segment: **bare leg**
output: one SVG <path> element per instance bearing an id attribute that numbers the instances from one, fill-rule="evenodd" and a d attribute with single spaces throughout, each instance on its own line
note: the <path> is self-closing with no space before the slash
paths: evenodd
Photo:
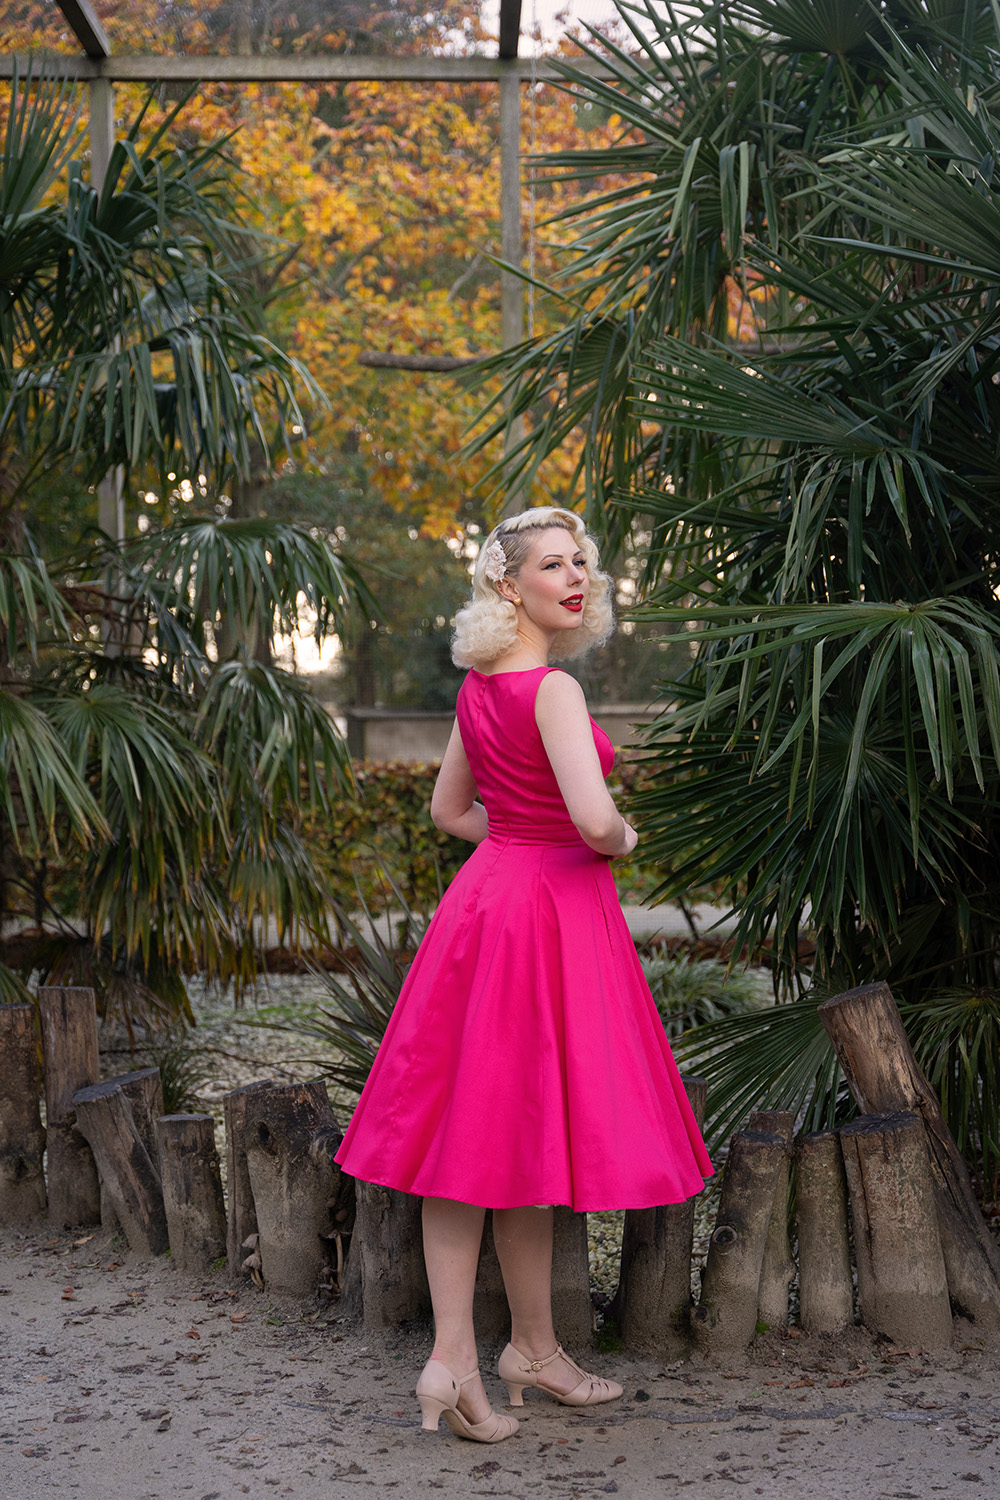
<path id="1" fill-rule="evenodd" d="M 425 1198 L 422 1213 L 424 1253 L 435 1323 L 435 1340 L 431 1358 L 442 1362 L 457 1379 L 476 1369 L 478 1362 L 473 1323 L 473 1298 L 484 1220 L 484 1209 L 441 1198 Z M 469 1422 L 478 1423 L 489 1415 L 491 1408 L 481 1381 L 476 1379 L 463 1387 L 459 1408 Z"/>
<path id="2" fill-rule="evenodd" d="M 558 1344 L 552 1320 L 551 1285 L 554 1213 L 551 1208 L 527 1207 L 493 1211 L 493 1233 L 512 1319 L 511 1343 L 520 1353 L 533 1360 L 544 1359 L 553 1354 Z M 562 1359 L 546 1367 L 545 1380 L 547 1385 L 566 1394 L 580 1383 L 580 1373 Z"/>

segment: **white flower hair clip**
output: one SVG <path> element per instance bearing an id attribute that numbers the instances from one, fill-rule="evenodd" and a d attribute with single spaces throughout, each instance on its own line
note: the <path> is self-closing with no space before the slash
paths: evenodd
<path id="1" fill-rule="evenodd" d="M 504 550 L 500 542 L 495 540 L 485 549 L 483 570 L 486 578 L 496 583 L 502 580 L 506 574 L 507 561 Z"/>

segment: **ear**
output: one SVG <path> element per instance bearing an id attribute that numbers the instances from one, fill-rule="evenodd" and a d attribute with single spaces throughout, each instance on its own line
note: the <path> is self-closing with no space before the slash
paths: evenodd
<path id="1" fill-rule="evenodd" d="M 505 577 L 498 581 L 496 585 L 498 592 L 503 599 L 508 602 L 515 605 L 520 604 L 520 596 L 515 582 L 511 579 Z"/>

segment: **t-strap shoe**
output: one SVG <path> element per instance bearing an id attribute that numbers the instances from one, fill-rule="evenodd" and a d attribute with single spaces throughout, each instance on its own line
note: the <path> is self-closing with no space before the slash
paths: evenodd
<path id="1" fill-rule="evenodd" d="M 438 1431 L 439 1419 L 442 1415 L 451 1432 L 459 1437 L 483 1443 L 496 1443 L 514 1435 L 519 1427 L 517 1420 L 503 1413 L 491 1411 L 488 1417 L 477 1423 L 470 1423 L 458 1409 L 461 1387 L 478 1376 L 478 1367 L 465 1377 L 458 1380 L 440 1360 L 432 1359 L 427 1362 L 416 1386 L 416 1394 L 423 1417 L 421 1431 Z"/>
<path id="2" fill-rule="evenodd" d="M 616 1399 L 623 1394 L 623 1387 L 616 1382 L 591 1375 L 583 1370 L 558 1346 L 553 1354 L 541 1360 L 531 1360 L 508 1343 L 499 1360 L 499 1376 L 508 1387 L 510 1406 L 523 1406 L 523 1388 L 533 1387 L 545 1392 L 560 1403 L 575 1406 L 591 1405 Z M 560 1358 L 580 1377 L 578 1384 L 568 1392 L 560 1391 L 544 1381 L 540 1375 L 543 1370 Z"/>

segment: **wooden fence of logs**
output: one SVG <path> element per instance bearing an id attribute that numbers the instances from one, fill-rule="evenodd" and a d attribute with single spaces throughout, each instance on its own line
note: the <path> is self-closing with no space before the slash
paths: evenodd
<path id="1" fill-rule="evenodd" d="M 878 983 L 829 999 L 819 1009 L 861 1114 L 840 1130 L 794 1137 L 791 1114 L 761 1110 L 732 1138 L 699 1298 L 691 1305 L 694 1202 L 626 1211 L 618 1291 L 610 1309 L 627 1348 L 674 1360 L 694 1349 L 704 1358 L 727 1361 L 746 1350 L 758 1332 L 788 1325 L 790 1292 L 798 1271 L 799 1324 L 804 1332 L 837 1335 L 856 1321 L 873 1333 L 905 1347 L 940 1348 L 950 1343 L 956 1313 L 985 1329 L 1000 1329 L 1000 1253 L 979 1210 L 965 1166 L 907 1040 L 888 986 Z M 279 1085 L 268 1079 L 233 1091 L 224 1098 L 228 1193 L 224 1193 L 210 1114 L 164 1114 L 158 1071 L 148 1068 L 98 1082 L 97 1020 L 92 990 L 43 987 L 38 996 L 47 1123 L 42 1127 L 35 1006 L 0 1006 L 0 1225 L 23 1227 L 47 1212 L 53 1225 L 103 1224 L 124 1236 L 132 1253 L 154 1257 L 168 1249 L 179 1268 L 198 1275 L 225 1257 L 231 1275 L 249 1275 L 271 1294 L 303 1298 L 337 1293 L 344 1314 L 374 1329 L 428 1316 L 429 1298 L 420 1245 L 419 1199 L 345 1177 L 332 1159 L 342 1137 L 322 1082 Z M 557 1208 L 553 1285 L 557 1324 L 564 1338 L 578 1343 L 592 1333 L 585 1216 Z M 506 1337 L 506 1308 L 488 1221 L 477 1289 L 477 1326 L 486 1338 Z M 687 1078 L 688 1096 L 700 1121 L 705 1113 L 705 1082 Z M 795 1266 L 788 1201 L 794 1181 Z"/>

